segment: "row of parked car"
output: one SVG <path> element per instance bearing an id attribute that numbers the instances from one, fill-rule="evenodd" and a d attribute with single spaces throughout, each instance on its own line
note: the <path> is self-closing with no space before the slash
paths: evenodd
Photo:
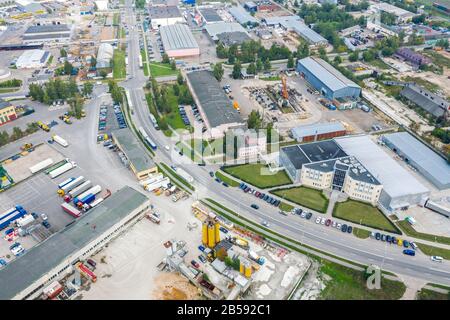
<path id="1" fill-rule="evenodd" d="M 179 111 L 179 112 L 183 121 L 183 122 L 186 126 L 190 125 L 190 122 L 188 118 L 186 113 L 185 108 L 184 106 L 180 105 L 179 107 L 178 105 Z"/>
<path id="2" fill-rule="evenodd" d="M 323 217 L 317 217 L 315 222 L 318 224 L 324 225 L 326 226 L 330 226 L 339 230 L 345 233 L 347 233 L 351 234 L 353 230 L 353 227 L 349 225 L 339 223 L 330 219 L 327 219 Z"/>
<path id="3" fill-rule="evenodd" d="M 116 104 L 113 106 L 115 115 L 119 125 L 119 128 L 126 128 L 127 126 L 126 122 L 125 121 L 124 116 L 120 107 L 120 105 Z"/>
<path id="4" fill-rule="evenodd" d="M 239 188 L 245 192 L 251 194 L 252 194 L 256 197 L 265 201 L 268 203 L 273 205 L 277 207 L 280 205 L 281 201 L 269 195 L 262 192 L 260 192 L 248 186 L 244 183 L 240 183 L 240 184 Z M 252 208 L 256 209 L 260 208 L 255 204 L 251 205 Z"/>

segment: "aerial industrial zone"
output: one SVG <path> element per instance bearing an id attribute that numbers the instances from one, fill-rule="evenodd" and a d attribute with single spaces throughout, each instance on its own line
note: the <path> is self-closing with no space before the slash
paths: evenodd
<path id="1" fill-rule="evenodd" d="M 450 0 L 255 0 L 0 0 L 0 300 L 450 300 Z"/>

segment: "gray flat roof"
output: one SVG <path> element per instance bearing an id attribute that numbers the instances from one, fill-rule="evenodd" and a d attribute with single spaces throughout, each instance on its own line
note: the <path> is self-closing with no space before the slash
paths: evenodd
<path id="1" fill-rule="evenodd" d="M 180 11 L 177 6 L 152 6 L 147 10 L 149 10 L 149 14 L 151 19 L 156 19 L 173 18 L 180 17 L 182 16 Z"/>
<path id="2" fill-rule="evenodd" d="M 234 31 L 236 32 L 229 32 L 221 33 L 217 35 L 217 39 L 222 43 L 227 46 L 230 46 L 234 44 L 238 44 L 239 45 L 247 41 L 251 40 L 251 39 L 247 33 L 238 31 Z"/>
<path id="3" fill-rule="evenodd" d="M 213 40 L 217 40 L 217 35 L 223 33 L 238 32 L 242 32 L 247 34 L 246 30 L 238 23 L 232 22 L 217 22 L 219 23 L 207 24 L 205 27 L 205 29 L 210 36 L 211 36 Z"/>
<path id="4" fill-rule="evenodd" d="M 107 230 L 124 218 L 131 212 L 146 202 L 149 199 L 144 195 L 130 187 L 127 186 L 114 193 L 86 214 L 79 218 L 62 230 L 54 234 L 49 238 L 27 251 L 23 256 L 19 257 L 12 261 L 0 271 L 0 300 L 10 300 L 18 293 L 26 289 L 34 282 L 38 280 L 65 259 L 75 252 L 83 248 L 89 243 L 100 236 Z"/>
<path id="5" fill-rule="evenodd" d="M 441 157 L 431 149 L 407 132 L 396 132 L 398 133 L 387 134 L 382 137 L 391 144 L 407 157 L 410 161 L 416 163 L 420 168 L 431 176 L 443 186 L 450 186 L 450 166 L 445 159 Z"/>
<path id="6" fill-rule="evenodd" d="M 183 24 L 172 24 L 174 25 L 162 26 L 159 28 L 162 42 L 165 50 L 187 49 L 190 48 L 197 48 L 199 47 L 192 33 L 187 25 Z"/>
<path id="7" fill-rule="evenodd" d="M 153 159 L 142 149 L 138 142 L 136 137 L 132 133 L 129 128 L 124 128 L 112 131 L 112 135 L 119 143 L 122 150 L 133 165 L 135 169 L 139 172 L 147 170 L 155 166 Z"/>
<path id="8" fill-rule="evenodd" d="M 401 90 L 400 94 L 416 104 L 420 107 L 437 117 L 444 115 L 449 107 L 450 103 L 441 97 L 421 87 L 414 85 L 407 85 Z"/>
<path id="9" fill-rule="evenodd" d="M 208 22 L 218 22 L 223 21 L 221 17 L 217 14 L 216 10 L 215 10 L 211 8 L 204 8 L 199 10 L 203 18 Z"/>
<path id="10" fill-rule="evenodd" d="M 291 129 L 294 138 L 304 137 L 333 132 L 340 131 L 345 131 L 345 127 L 339 122 L 328 122 L 324 123 L 319 123 L 308 125 L 301 125 Z"/>
<path id="11" fill-rule="evenodd" d="M 300 17 L 295 15 L 289 16 L 271 17 L 263 19 L 267 25 L 280 25 L 289 31 L 293 31 L 311 43 L 315 44 L 320 43 L 324 43 L 329 42 L 325 38 L 310 28 L 304 23 Z"/>
<path id="12" fill-rule="evenodd" d="M 429 192 L 429 190 L 424 186 L 414 177 L 408 172 L 366 135 L 360 135 L 362 136 L 342 137 L 334 139 L 343 150 L 351 156 L 355 156 L 364 167 L 371 172 L 373 176 L 377 178 L 383 185 L 384 191 L 392 198 L 415 194 L 420 194 Z"/>
<path id="13" fill-rule="evenodd" d="M 28 27 L 26 31 L 25 30 L 25 35 L 28 34 L 40 33 L 59 32 L 59 33 L 64 32 L 69 32 L 70 28 L 65 24 L 58 24 L 52 25 L 54 24 L 51 24 L 47 25 L 40 25 L 32 26 Z"/>
<path id="14" fill-rule="evenodd" d="M 258 20 L 255 18 L 247 11 L 241 6 L 234 6 L 229 9 L 230 14 L 240 23 L 243 24 L 250 22 L 251 23 L 258 23 Z"/>
<path id="15" fill-rule="evenodd" d="M 242 123 L 244 122 L 237 110 L 233 108 L 232 103 L 221 87 L 219 83 L 210 71 L 202 70 L 204 71 L 196 71 L 187 73 L 187 77 L 193 89 L 193 90 L 199 101 L 200 106 L 204 112 L 211 127 L 214 127 L 229 123 Z"/>
<path id="16" fill-rule="evenodd" d="M 52 34 L 47 34 L 29 35 L 25 35 L 23 36 L 23 40 L 38 40 L 55 39 L 70 38 L 70 34 L 64 33 L 50 33 Z"/>
<path id="17" fill-rule="evenodd" d="M 360 88 L 357 84 L 347 78 L 332 66 L 323 60 L 319 58 L 315 57 L 307 57 L 298 61 L 298 63 L 302 65 L 313 74 L 317 77 L 329 88 L 333 91 L 336 91 L 348 87 L 353 87 Z"/>

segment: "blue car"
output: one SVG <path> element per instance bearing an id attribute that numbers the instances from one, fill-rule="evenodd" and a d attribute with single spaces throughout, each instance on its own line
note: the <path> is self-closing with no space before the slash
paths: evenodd
<path id="1" fill-rule="evenodd" d="M 197 247 L 199 248 L 198 249 L 203 252 L 205 249 L 205 247 L 201 245 Z"/>
<path id="2" fill-rule="evenodd" d="M 415 256 L 415 251 L 410 249 L 405 249 L 404 251 L 403 249 L 403 254 L 411 256 Z"/>
<path id="3" fill-rule="evenodd" d="M 0 266 L 4 266 L 8 264 L 7 263 L 4 259 L 0 259 Z"/>

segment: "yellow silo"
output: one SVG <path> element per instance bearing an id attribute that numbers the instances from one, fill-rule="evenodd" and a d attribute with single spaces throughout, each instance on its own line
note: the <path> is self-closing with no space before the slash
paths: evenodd
<path id="1" fill-rule="evenodd" d="M 246 262 L 244 266 L 244 271 L 245 269 L 244 273 L 245 277 L 250 278 L 252 274 L 252 268 L 250 263 L 248 262 Z"/>
<path id="2" fill-rule="evenodd" d="M 204 222 L 202 226 L 202 244 L 206 246 L 207 244 L 208 246 L 208 229 L 207 222 Z"/>
<path id="3" fill-rule="evenodd" d="M 214 224 L 210 223 L 209 225 L 208 223 L 208 247 L 212 249 L 213 248 L 214 248 L 216 243 L 215 240 L 215 229 Z"/>
<path id="4" fill-rule="evenodd" d="M 215 242 L 216 244 L 220 242 L 220 225 L 217 221 L 215 224 Z"/>

